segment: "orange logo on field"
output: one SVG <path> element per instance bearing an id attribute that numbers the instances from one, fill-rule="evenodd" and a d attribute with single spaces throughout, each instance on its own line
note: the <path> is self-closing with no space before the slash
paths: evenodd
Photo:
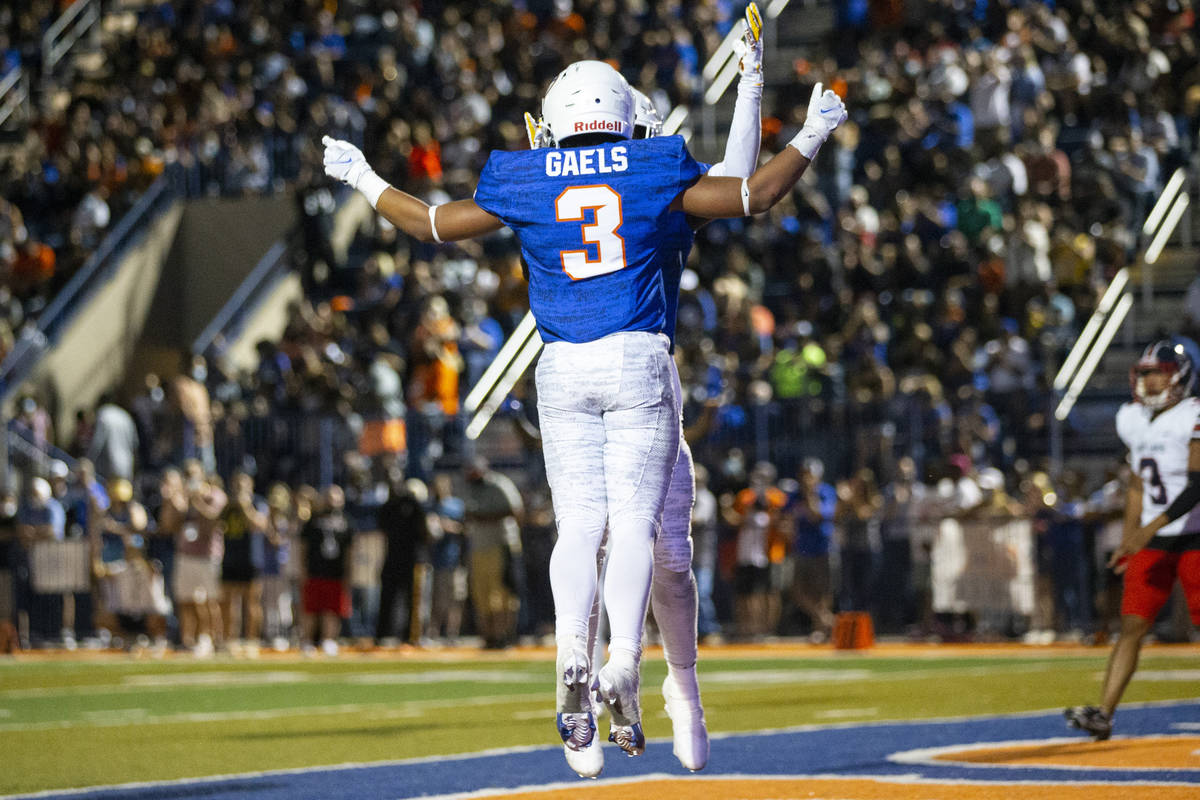
<path id="1" fill-rule="evenodd" d="M 1153 736 L 1095 742 L 1082 739 L 1065 742 L 1026 743 L 965 749 L 947 749 L 932 757 L 935 762 L 1014 767 L 1053 767 L 1121 769 L 1200 769 L 1200 736 L 1183 735 L 1179 736 Z M 1200 786 L 1195 791 L 1200 797 Z"/>
<path id="2" fill-rule="evenodd" d="M 657 800 L 848 800 L 1007 800 L 1018 797 L 1022 800 L 1126 800 L 1151 794 L 1155 800 L 1195 800 L 1200 787 L 1173 785 L 1139 785 L 1071 783 L 1041 785 L 1022 782 L 1019 786 L 1002 782 L 978 784 L 856 778 L 808 778 L 685 777 L 676 779 L 652 778 L 639 781 L 583 782 L 541 790 L 508 791 L 495 795 L 516 800 L 626 800 L 635 797 L 651 797 Z"/>

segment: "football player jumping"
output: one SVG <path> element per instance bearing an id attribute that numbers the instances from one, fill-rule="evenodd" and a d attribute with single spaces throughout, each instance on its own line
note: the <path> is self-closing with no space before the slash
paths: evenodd
<path id="1" fill-rule="evenodd" d="M 583 61 L 568 66 L 551 85 L 543 101 L 543 115 L 554 149 L 491 153 L 472 199 L 432 206 L 391 186 L 374 172 L 356 146 L 324 137 L 326 174 L 356 188 L 390 222 L 421 241 L 450 241 L 485 235 L 508 225 L 518 237 L 529 272 L 529 303 L 545 346 L 535 374 L 546 469 L 559 532 L 549 568 L 556 613 L 557 724 L 561 738 L 572 750 L 587 748 L 596 732 L 589 690 L 588 622 L 596 589 L 596 555 L 606 524 L 611 538 L 604 598 L 612 632 L 609 661 L 596 674 L 597 687 L 612 716 L 610 739 L 632 756 L 644 751 L 639 700 L 642 630 L 651 587 L 654 545 L 679 447 L 679 400 L 670 364 L 665 294 L 659 256 L 672 212 L 706 219 L 752 215 L 768 210 L 793 188 L 825 140 L 847 117 L 842 99 L 818 84 L 811 97 L 804 126 L 787 147 L 747 178 L 705 176 L 679 137 L 656 137 L 633 145 L 634 103 L 632 92 L 620 74 L 603 62 Z"/>
<path id="2" fill-rule="evenodd" d="M 684 767 L 694 772 L 704 768 L 708 760 L 709 742 L 697 675 L 697 588 L 692 569 L 691 515 L 695 500 L 695 472 L 690 446 L 680 435 L 678 456 L 670 478 L 660 533 L 654 543 L 654 565 L 650 604 L 661 636 L 669 673 L 661 686 L 666 710 L 672 722 L 674 753 Z M 745 177 L 753 173 L 758 159 L 761 133 L 762 59 L 761 19 L 755 2 L 747 6 L 742 36 L 736 43 L 740 75 L 732 121 L 722 161 L 712 166 L 701 165 L 707 175 Z M 681 277 L 698 227 L 708 220 L 687 217 L 682 211 L 670 214 L 659 256 L 667 302 L 665 331 L 673 345 Z M 650 98 L 634 88 L 635 116 L 633 139 L 645 139 L 661 135 L 663 123 Z M 568 764 L 582 777 L 597 777 L 604 766 L 599 737 L 580 750 L 563 745 Z M 536 148 L 552 144 L 543 122 L 525 114 L 531 147 Z M 600 598 L 597 592 L 589 622 L 589 653 L 597 657 L 596 640 L 600 615 Z M 670 364 L 677 394 L 682 397 L 677 367 L 672 359 Z M 599 563 L 606 549 L 602 544 Z"/>
<path id="3" fill-rule="evenodd" d="M 1117 432 L 1128 449 L 1133 475 L 1128 492 L 1122 541 L 1111 557 L 1108 566 L 1124 576 L 1120 635 L 1110 655 L 1103 683 L 1100 705 L 1069 708 L 1064 712 L 1069 726 L 1085 731 L 1098 741 L 1110 738 L 1115 710 L 1136 668 L 1143 639 L 1168 600 L 1177 576 L 1182 583 L 1193 624 L 1200 625 L 1200 509 L 1195 508 L 1200 500 L 1200 399 L 1189 396 L 1195 367 L 1182 345 L 1163 340 L 1149 344 L 1131 370 L 1130 378 L 1134 401 L 1123 404 L 1116 415 Z"/>

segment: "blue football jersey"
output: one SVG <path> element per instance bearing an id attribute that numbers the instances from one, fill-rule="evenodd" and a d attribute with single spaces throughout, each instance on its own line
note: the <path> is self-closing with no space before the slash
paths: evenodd
<path id="1" fill-rule="evenodd" d="M 671 347 L 673 353 L 682 272 L 685 266 L 695 238 L 695 231 L 690 223 L 686 214 L 681 211 L 677 211 L 670 214 L 659 256 L 663 277 L 666 302 L 666 326 L 664 330 L 671 340 Z M 712 168 L 710 164 L 701 163 L 699 167 L 704 175 Z"/>
<path id="2" fill-rule="evenodd" d="M 576 148 L 552 148 L 513 152 L 494 151 L 483 169 L 475 194 L 475 202 L 514 230 L 529 268 L 529 301 L 540 333 L 544 341 L 588 342 L 618 331 L 666 332 L 667 302 L 660 259 L 670 221 L 672 201 L 701 176 L 702 170 L 688 152 L 681 137 L 671 135 L 634 143 L 626 141 Z"/>

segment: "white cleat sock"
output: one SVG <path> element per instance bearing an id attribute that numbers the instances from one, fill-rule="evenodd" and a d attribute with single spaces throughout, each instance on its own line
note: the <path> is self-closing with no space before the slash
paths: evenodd
<path id="1" fill-rule="evenodd" d="M 609 662 L 599 671 L 596 681 L 597 693 L 611 714 L 609 741 L 615 742 L 628 756 L 641 755 L 645 749 L 645 738 L 642 730 L 640 707 L 640 666 L 637 656 L 629 652 L 613 650 Z"/>
<path id="2" fill-rule="evenodd" d="M 673 734 L 673 752 L 686 769 L 696 771 L 705 768 L 709 754 L 709 739 L 694 666 L 684 669 L 671 667 L 662 689 L 666 711 L 672 722 Z"/>

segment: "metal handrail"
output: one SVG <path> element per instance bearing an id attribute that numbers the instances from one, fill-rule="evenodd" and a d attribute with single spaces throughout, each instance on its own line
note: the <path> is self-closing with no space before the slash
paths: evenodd
<path id="1" fill-rule="evenodd" d="M 2 127 L 17 110 L 23 107 L 28 108 L 30 97 L 28 77 L 22 67 L 17 66 L 8 73 L 0 82 L 0 127 Z"/>
<path id="2" fill-rule="evenodd" d="M 62 60 L 78 40 L 90 31 L 101 20 L 100 0 L 77 0 L 47 29 L 42 40 L 43 68 L 45 74 L 49 75 L 57 64 Z"/>
<path id="3" fill-rule="evenodd" d="M 34 438 L 33 430 L 18 419 L 9 419 L 7 426 L 7 442 L 10 452 L 14 449 L 18 450 L 31 459 L 36 458 L 48 460 L 52 459 L 64 462 L 73 473 L 77 467 L 79 460 L 49 442 L 40 445 Z"/>
<path id="4" fill-rule="evenodd" d="M 36 328 L 22 334 L 16 345 L 0 365 L 0 403 L 31 372 L 45 352 L 49 349 L 85 299 L 110 278 L 119 256 L 178 195 L 178 183 L 174 168 L 169 168 L 151 186 L 105 238 L 99 247 L 58 293 L 38 318 Z"/>
<path id="5" fill-rule="evenodd" d="M 1055 424 L 1066 420 L 1133 304 L 1128 288 L 1129 270 L 1123 267 L 1114 277 L 1072 348 L 1053 382 L 1054 395 L 1062 395 L 1054 411 Z M 1150 295 L 1150 271 L 1189 205 L 1189 196 L 1185 171 L 1181 167 L 1172 175 L 1149 213 L 1142 229 L 1142 239 L 1152 238 L 1141 255 L 1143 294 L 1148 304 Z"/>
<path id="6" fill-rule="evenodd" d="M 258 306 L 255 300 L 260 299 L 264 289 L 274 284 L 275 279 L 285 270 L 289 249 L 286 234 L 266 252 L 228 300 L 192 343 L 192 353 L 204 354 L 221 335 L 228 339 L 231 332 L 236 330 L 235 326 L 245 318 L 247 312 Z"/>

